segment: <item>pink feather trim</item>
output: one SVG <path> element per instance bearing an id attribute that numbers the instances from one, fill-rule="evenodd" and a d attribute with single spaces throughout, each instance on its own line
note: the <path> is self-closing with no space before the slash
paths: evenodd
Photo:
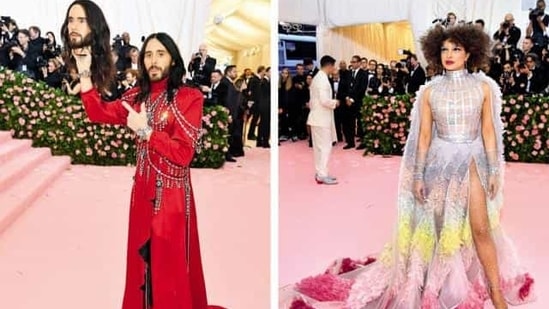
<path id="1" fill-rule="evenodd" d="M 519 290 L 519 296 L 521 300 L 525 300 L 529 295 L 531 290 L 531 286 L 533 285 L 534 281 L 532 277 L 527 273 L 526 272 L 524 281 L 525 280 L 523 284 Z"/>
<path id="2" fill-rule="evenodd" d="M 289 309 L 315 309 L 315 308 L 306 303 L 303 299 L 294 299 Z"/>
<path id="3" fill-rule="evenodd" d="M 332 274 L 324 274 L 304 279 L 299 283 L 297 284 L 296 289 L 301 293 L 319 301 L 343 301 L 347 299 L 353 282 L 352 280 L 340 278 Z"/>
<path id="4" fill-rule="evenodd" d="M 325 274 L 331 274 L 338 275 L 353 271 L 358 268 L 363 267 L 376 261 L 376 259 L 372 257 L 368 257 L 364 260 L 354 260 L 350 258 L 345 258 L 339 259 L 333 262 L 328 268 L 325 272 Z"/>

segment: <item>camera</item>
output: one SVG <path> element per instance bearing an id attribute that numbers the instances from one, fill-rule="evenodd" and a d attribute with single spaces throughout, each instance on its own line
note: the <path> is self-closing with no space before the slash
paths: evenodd
<path id="1" fill-rule="evenodd" d="M 511 24 L 510 22 L 506 21 L 504 22 L 503 22 L 501 26 L 502 26 L 503 29 L 507 29 L 510 28 Z"/>
<path id="2" fill-rule="evenodd" d="M 0 27 L 2 27 L 9 24 L 11 20 L 11 17 L 9 16 L 0 16 Z"/>
<path id="3" fill-rule="evenodd" d="M 529 14 L 529 19 L 532 21 L 536 21 L 538 17 L 544 16 L 544 10 L 542 10 L 538 8 L 534 9 L 531 9 L 530 13 Z"/>
<path id="4" fill-rule="evenodd" d="M 438 18 L 434 20 L 433 19 L 432 24 L 440 23 L 442 26 L 446 27 L 449 23 L 450 22 L 449 18 Z"/>
<path id="5" fill-rule="evenodd" d="M 36 59 L 37 66 L 40 67 L 47 67 L 48 65 L 48 60 L 46 59 L 42 56 L 38 56 Z"/>
<path id="6" fill-rule="evenodd" d="M 112 45 L 113 48 L 118 50 L 118 49 L 122 47 L 123 43 L 123 41 L 122 37 L 118 34 L 113 38 L 114 43 Z"/>
<path id="7" fill-rule="evenodd" d="M 122 81 L 126 79 L 126 73 L 123 71 L 117 71 L 116 76 L 117 81 Z"/>
<path id="8" fill-rule="evenodd" d="M 3 46 L 5 48 L 8 50 L 16 46 L 19 46 L 19 44 L 17 40 L 18 39 L 13 39 L 15 40 L 7 41 L 5 42 Z"/>
<path id="9" fill-rule="evenodd" d="M 409 50 L 403 49 L 399 49 L 398 52 L 401 56 L 402 55 L 412 56 L 414 54 Z"/>

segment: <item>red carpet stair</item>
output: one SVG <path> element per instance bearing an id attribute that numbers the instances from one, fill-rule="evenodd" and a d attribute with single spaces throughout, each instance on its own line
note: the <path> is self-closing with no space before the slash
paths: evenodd
<path id="1" fill-rule="evenodd" d="M 49 148 L 31 148 L 32 140 L 21 140 L 13 139 L 10 133 L 0 131 L 0 235 L 39 197 L 44 194 L 49 185 L 55 181 L 62 173 L 70 167 L 70 157 L 53 157 Z"/>

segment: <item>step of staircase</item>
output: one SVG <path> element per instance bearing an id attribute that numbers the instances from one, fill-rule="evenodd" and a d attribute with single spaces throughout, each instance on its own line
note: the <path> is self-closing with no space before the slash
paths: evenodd
<path id="1" fill-rule="evenodd" d="M 43 195 L 45 190 L 66 170 L 70 167 L 70 157 L 52 157 L 50 156 L 38 161 L 32 168 L 24 167 L 25 173 L 21 174 L 16 181 L 7 188 L 0 192 L 0 235 L 15 222 L 36 199 Z M 48 152 L 40 151 L 40 153 L 49 153 L 49 149 Z"/>
<path id="2" fill-rule="evenodd" d="M 9 140 L 13 137 L 11 137 L 11 133 L 6 131 L 0 131 L 0 143 L 1 143 L 5 141 Z"/>
<path id="3" fill-rule="evenodd" d="M 61 157 L 52 157 L 51 152 L 49 148 L 32 148 L 32 140 L 27 140 L 13 139 L 10 132 L 0 131 L 0 234 L 6 230 L 37 198 L 44 194 L 44 192 L 61 174 L 61 173 L 69 168 L 71 162 L 70 157 L 65 156 Z"/>
<path id="4" fill-rule="evenodd" d="M 0 165 L 0 194 L 16 183 L 25 175 L 32 172 L 34 168 L 49 158 L 51 158 L 51 152 L 49 148 L 28 148 L 17 156 Z"/>
<path id="5" fill-rule="evenodd" d="M 0 143 L 0 165 L 10 160 L 16 156 L 27 150 L 31 148 L 32 142 L 31 140 L 22 140 L 10 139 L 4 141 Z"/>

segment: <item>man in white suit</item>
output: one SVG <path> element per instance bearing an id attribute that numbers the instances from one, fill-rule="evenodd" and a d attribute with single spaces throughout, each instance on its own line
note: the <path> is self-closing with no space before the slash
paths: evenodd
<path id="1" fill-rule="evenodd" d="M 328 175 L 328 163 L 331 152 L 333 142 L 338 140 L 335 128 L 334 109 L 339 105 L 339 101 L 334 99 L 328 76 L 334 72 L 335 68 L 335 59 L 327 55 L 322 57 L 320 62 L 321 68 L 314 78 L 310 87 L 310 99 L 309 103 L 310 111 L 307 123 L 311 128 L 316 173 L 315 179 L 318 184 L 328 184 L 330 185 L 337 184 L 336 178 Z"/>

